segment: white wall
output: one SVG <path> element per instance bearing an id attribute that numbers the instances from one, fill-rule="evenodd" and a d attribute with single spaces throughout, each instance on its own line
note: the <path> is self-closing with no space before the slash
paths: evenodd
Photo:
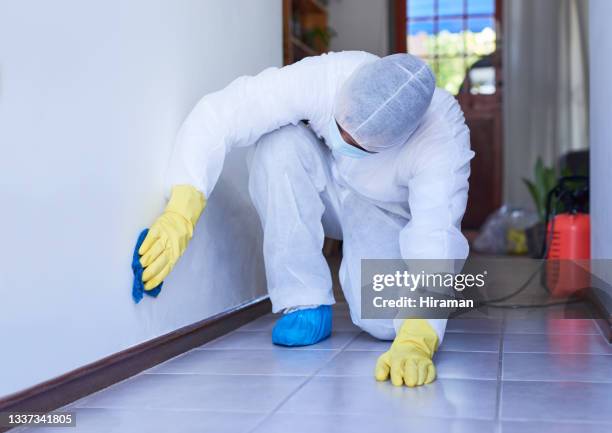
<path id="1" fill-rule="evenodd" d="M 601 55 L 612 52 L 612 28 L 608 20 L 612 15 L 612 3 L 608 0 L 590 0 L 589 8 L 590 30 L 590 148 L 590 188 L 591 240 L 592 272 L 603 280 L 598 282 L 599 288 L 608 292 L 608 299 L 612 298 L 612 184 L 610 180 L 610 167 L 612 167 L 612 105 L 612 83 L 609 78 L 612 67 L 612 60 L 609 55 Z"/>
<path id="2" fill-rule="evenodd" d="M 612 57 L 601 53 L 612 53 L 612 28 L 608 20 L 612 15 L 612 3 L 608 0 L 590 0 L 590 82 L 591 86 L 590 99 L 590 151 L 591 165 L 590 169 L 591 183 L 592 252 L 592 257 L 596 259 L 612 259 L 612 184 L 610 180 L 610 167 L 612 167 L 612 107 L 610 103 L 612 99 L 612 82 L 609 75 L 612 70 Z"/>
<path id="3" fill-rule="evenodd" d="M 242 152 L 231 155 L 221 180 L 211 198 L 188 251 L 167 280 L 159 299 L 147 298 L 136 306 L 131 299 L 131 252 L 139 231 L 153 221 L 165 204 L 162 189 L 163 174 L 175 134 L 181 122 L 201 96 L 223 86 L 237 76 L 281 63 L 281 2 L 277 0 L 242 0 L 230 2 L 214 0 L 19 0 L 0 0 L 0 181 L 2 244 L 0 261 L 0 396 L 11 393 L 167 332 L 202 319 L 265 293 L 260 224 L 248 197 L 246 168 Z"/>
<path id="4" fill-rule="evenodd" d="M 570 151 L 586 149 L 588 145 L 588 93 L 589 89 L 588 54 L 588 0 L 505 0 L 503 14 L 503 117 L 504 140 L 503 150 L 504 202 L 508 205 L 534 208 L 533 201 L 522 179 L 533 179 L 535 163 L 540 156 L 548 166 L 556 166 L 561 156 Z"/>
<path id="5" fill-rule="evenodd" d="M 389 55 L 389 0 L 329 0 L 328 10 L 329 14 L 329 26 L 337 32 L 337 36 L 331 40 L 331 51 L 354 50 L 363 50 L 381 56 Z"/>

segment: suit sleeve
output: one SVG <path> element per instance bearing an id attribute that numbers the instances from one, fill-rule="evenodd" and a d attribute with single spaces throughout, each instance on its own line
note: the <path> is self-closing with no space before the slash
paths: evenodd
<path id="1" fill-rule="evenodd" d="M 461 223 L 466 207 L 468 195 L 468 180 L 470 173 L 470 161 L 475 154 L 470 149 L 469 132 L 458 104 L 451 95 L 446 94 L 441 98 L 442 102 L 434 107 L 435 115 L 431 116 L 419 131 L 409 159 L 411 163 L 405 174 L 404 183 L 408 188 L 411 219 L 401 231 L 399 237 L 401 255 L 403 259 L 435 259 L 435 262 L 422 263 L 422 266 L 432 266 L 432 271 L 457 271 L 457 263 L 468 257 L 469 249 L 468 243 L 461 231 Z M 444 337 L 447 319 L 429 319 L 428 322 L 438 335 L 441 343 Z M 404 319 L 394 319 L 394 325 L 397 331 L 402 324 Z"/>
<path id="2" fill-rule="evenodd" d="M 331 110 L 339 77 L 365 59 L 365 52 L 342 52 L 306 58 L 294 64 L 280 68 L 269 68 L 255 76 L 244 76 L 235 80 L 222 90 L 207 95 L 201 99 L 180 128 L 175 143 L 166 178 L 166 185 L 168 192 L 174 184 L 191 184 L 208 197 L 214 188 L 223 167 L 225 156 L 232 148 L 254 144 L 262 135 L 289 124 L 296 124 L 302 120 L 312 120 L 322 111 Z"/>
<path id="3" fill-rule="evenodd" d="M 470 173 L 470 161 L 475 154 L 470 150 L 469 132 L 458 104 L 451 95 L 446 95 L 452 99 L 445 102 L 446 109 L 444 113 L 438 112 L 419 132 L 420 136 L 415 138 L 415 147 L 412 151 L 411 163 L 403 182 L 408 186 L 411 219 L 401 231 L 399 240 L 402 259 L 466 259 L 469 250 L 467 241 L 461 232 L 461 222 L 466 208 L 468 193 L 468 180 Z"/>

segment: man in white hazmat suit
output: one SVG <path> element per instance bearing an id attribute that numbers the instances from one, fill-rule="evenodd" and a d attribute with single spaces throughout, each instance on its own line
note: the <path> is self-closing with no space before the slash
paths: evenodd
<path id="1" fill-rule="evenodd" d="M 283 312 L 272 333 L 274 343 L 287 346 L 313 344 L 329 336 L 331 329 L 332 279 L 321 249 L 325 236 L 343 240 L 343 257 L 339 278 L 355 324 L 376 338 L 394 340 L 389 350 L 378 358 L 374 374 L 379 381 L 390 379 L 394 385 L 418 386 L 436 379 L 432 358 L 443 338 L 446 321 L 418 319 L 399 320 L 361 319 L 360 266 L 361 258 L 464 259 L 468 254 L 468 245 L 460 229 L 468 194 L 469 160 L 474 156 L 469 147 L 469 133 L 459 106 L 451 95 L 435 87 L 435 79 L 426 64 L 409 54 L 398 54 L 381 58 L 365 52 L 339 52 L 309 58 L 282 68 L 270 68 L 253 77 L 240 77 L 220 91 L 205 96 L 186 119 L 178 135 L 169 170 L 170 199 L 164 213 L 155 221 L 140 249 L 145 289 L 154 288 L 165 278 L 184 251 L 222 169 L 225 156 L 233 147 L 254 146 L 250 167 L 249 190 L 263 226 L 266 275 L 274 312 Z"/>

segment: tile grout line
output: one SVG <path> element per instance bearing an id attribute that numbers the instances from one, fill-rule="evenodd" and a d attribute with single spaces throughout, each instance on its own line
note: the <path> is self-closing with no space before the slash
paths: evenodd
<path id="1" fill-rule="evenodd" d="M 495 421 L 497 421 L 497 430 L 501 432 L 501 406 L 502 390 L 503 368 L 504 341 L 505 339 L 506 317 L 504 316 L 502 320 L 501 329 L 499 348 L 498 369 L 497 379 L 496 402 L 496 412 Z"/>
<path id="2" fill-rule="evenodd" d="M 251 433 L 258 429 L 261 426 L 273 415 L 292 397 L 299 391 L 305 387 L 322 369 L 328 365 L 346 349 L 362 332 L 358 332 L 354 337 L 350 339 L 342 346 L 338 349 L 336 354 L 333 356 L 326 362 L 317 369 L 309 376 L 307 376 L 306 380 L 302 383 L 277 405 L 256 424 L 252 429 L 248 430 L 248 433 Z"/>

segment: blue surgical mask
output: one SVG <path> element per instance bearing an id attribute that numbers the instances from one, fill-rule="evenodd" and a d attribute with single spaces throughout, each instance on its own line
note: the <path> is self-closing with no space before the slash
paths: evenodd
<path id="1" fill-rule="evenodd" d="M 363 150 L 349 144 L 345 142 L 341 135 L 338 127 L 334 118 L 331 119 L 329 130 L 329 144 L 332 149 L 332 151 L 348 157 L 359 159 L 369 155 L 369 153 Z"/>

